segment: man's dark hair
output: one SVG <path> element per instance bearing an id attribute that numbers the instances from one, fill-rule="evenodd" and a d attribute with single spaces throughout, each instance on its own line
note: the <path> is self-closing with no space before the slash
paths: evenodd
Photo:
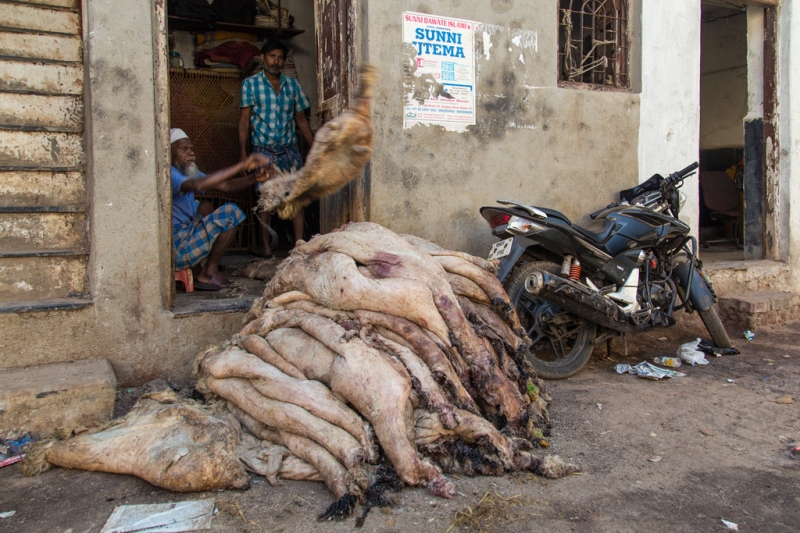
<path id="1" fill-rule="evenodd" d="M 280 41 L 274 38 L 267 38 L 262 46 L 261 51 L 262 54 L 266 54 L 271 51 L 275 50 L 279 50 L 283 51 L 285 57 L 288 53 L 288 47 Z"/>

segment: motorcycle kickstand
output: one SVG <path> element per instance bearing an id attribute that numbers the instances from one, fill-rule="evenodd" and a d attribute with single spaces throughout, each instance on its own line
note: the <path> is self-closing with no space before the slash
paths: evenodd
<path id="1" fill-rule="evenodd" d="M 623 340 L 624 352 L 624 356 L 626 357 L 628 356 L 627 337 L 627 333 L 623 333 L 622 336 Z"/>

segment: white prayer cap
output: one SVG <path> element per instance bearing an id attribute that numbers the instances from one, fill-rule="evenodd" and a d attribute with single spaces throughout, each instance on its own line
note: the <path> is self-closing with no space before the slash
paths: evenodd
<path id="1" fill-rule="evenodd" d="M 170 131 L 170 144 L 182 139 L 189 139 L 188 135 L 181 129 L 177 128 L 172 128 Z"/>

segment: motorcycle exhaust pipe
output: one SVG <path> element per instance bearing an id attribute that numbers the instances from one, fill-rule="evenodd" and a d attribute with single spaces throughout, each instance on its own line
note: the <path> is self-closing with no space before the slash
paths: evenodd
<path id="1" fill-rule="evenodd" d="M 552 303 L 565 310 L 599 325 L 621 332 L 629 332 L 637 331 L 644 329 L 630 322 L 622 310 L 615 304 L 600 294 L 577 282 L 543 271 L 538 271 L 530 275 L 525 282 L 525 290 L 532 295 Z"/>

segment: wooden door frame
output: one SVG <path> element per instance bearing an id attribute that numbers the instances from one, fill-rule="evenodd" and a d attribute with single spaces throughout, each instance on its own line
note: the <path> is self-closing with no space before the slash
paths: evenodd
<path id="1" fill-rule="evenodd" d="M 361 26 L 359 16 L 363 3 L 358 0 L 314 0 L 315 31 L 317 46 L 317 82 L 318 104 L 320 120 L 333 118 L 330 114 L 337 114 L 347 108 L 350 98 L 356 93 L 358 81 L 357 72 L 361 57 L 359 46 Z M 339 192 L 320 200 L 320 233 L 327 233 L 350 221 L 365 221 L 370 219 L 370 185 L 371 181 L 370 164 L 368 163 L 355 179 Z M 344 65 L 341 77 L 341 87 L 339 93 L 329 99 L 324 98 L 323 76 L 324 62 L 321 57 L 323 30 L 321 3 L 332 4 L 339 3 L 339 26 L 341 30 L 339 37 L 339 65 Z"/>

